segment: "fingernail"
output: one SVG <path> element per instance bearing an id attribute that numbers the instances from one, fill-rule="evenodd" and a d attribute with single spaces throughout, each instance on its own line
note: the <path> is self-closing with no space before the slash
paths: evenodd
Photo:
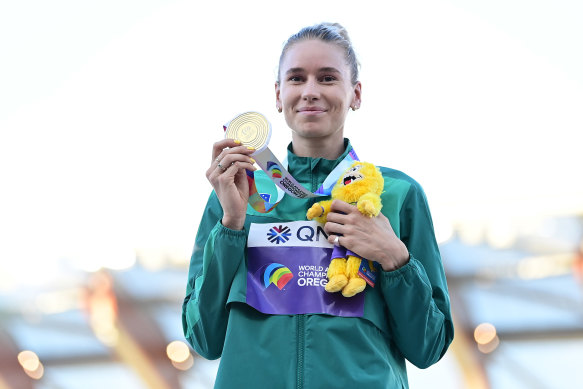
<path id="1" fill-rule="evenodd" d="M 257 150 L 255 148 L 248 146 L 247 145 L 247 149 L 254 151 Z"/>
<path id="2" fill-rule="evenodd" d="M 252 158 L 250 158 L 250 159 L 253 164 L 257 162 Z"/>
<path id="3" fill-rule="evenodd" d="M 234 139 L 233 141 L 238 144 L 241 144 L 241 141 L 237 139 Z"/>

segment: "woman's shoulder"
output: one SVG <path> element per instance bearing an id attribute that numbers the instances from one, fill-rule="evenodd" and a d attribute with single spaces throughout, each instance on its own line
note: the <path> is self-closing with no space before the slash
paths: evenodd
<path id="1" fill-rule="evenodd" d="M 428 213 L 428 204 L 426 195 L 424 189 L 417 181 L 407 174 L 399 170 L 378 166 L 384 179 L 384 190 L 381 196 L 383 200 L 383 204 L 396 204 L 398 210 L 413 210 L 416 214 L 418 210 L 426 210 L 422 213 Z"/>
<path id="2" fill-rule="evenodd" d="M 400 183 L 405 186 L 412 187 L 417 190 L 422 190 L 422 186 L 413 178 L 404 172 L 396 169 L 381 166 L 377 166 L 386 182 L 388 180 L 393 182 L 395 181 Z"/>

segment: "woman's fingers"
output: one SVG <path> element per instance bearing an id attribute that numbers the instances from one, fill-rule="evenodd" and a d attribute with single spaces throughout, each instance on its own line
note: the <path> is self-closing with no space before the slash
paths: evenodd
<path id="1" fill-rule="evenodd" d="M 239 142 L 231 139 L 223 139 L 213 144 L 211 164 L 207 170 L 206 175 L 208 180 L 214 189 L 223 209 L 223 215 L 222 222 L 227 228 L 236 229 L 241 229 L 245 221 L 249 190 L 247 176 L 245 169 L 253 171 L 257 169 L 254 166 L 255 161 L 250 156 L 256 151 L 243 145 Z"/>
<path id="2" fill-rule="evenodd" d="M 334 200 L 331 205 L 331 210 L 327 215 L 327 221 L 325 224 L 324 229 L 328 236 L 328 242 L 334 244 L 337 236 L 342 237 L 342 245 L 346 247 L 351 245 L 353 230 L 357 218 L 362 216 L 356 207 L 341 200 Z"/>
<path id="3" fill-rule="evenodd" d="M 255 161 L 249 156 L 255 151 L 245 146 L 235 145 L 234 147 L 222 149 L 219 153 L 215 148 L 224 146 L 226 144 L 234 144 L 234 141 L 226 143 L 222 141 L 215 143 L 213 150 L 213 155 L 214 157 L 209 168 L 206 173 L 207 178 L 210 180 L 215 176 L 226 172 L 232 166 L 236 165 L 238 169 L 243 168 L 254 171 L 255 169 L 253 165 Z"/>
<path id="4" fill-rule="evenodd" d="M 218 180 L 222 180 L 226 182 L 231 182 L 232 178 L 242 169 L 250 170 L 252 171 L 256 170 L 252 163 L 248 162 L 236 161 L 238 162 L 234 162 L 223 169 L 219 168 L 216 169 L 217 175 Z"/>
<path id="5" fill-rule="evenodd" d="M 236 148 L 234 149 L 229 149 L 229 151 L 225 152 L 219 156 L 215 162 L 217 163 L 217 167 L 223 170 L 227 169 L 232 165 L 237 162 L 242 162 L 247 163 L 253 165 L 254 159 L 247 154 L 242 152 L 242 150 L 236 150 L 240 148 Z"/>
<path id="6" fill-rule="evenodd" d="M 326 218 L 328 223 L 325 224 L 331 223 L 337 225 L 352 224 L 357 220 L 353 220 L 365 215 L 362 215 L 356 206 L 352 205 L 340 200 L 334 200 L 331 205 L 330 212 L 328 213 Z"/>
<path id="7" fill-rule="evenodd" d="M 354 211 L 358 211 L 358 209 L 353 205 L 341 200 L 336 199 L 332 201 L 330 209 L 331 209 L 331 212 L 337 212 L 347 214 Z"/>
<path id="8" fill-rule="evenodd" d="M 219 141 L 218 141 L 213 144 L 212 155 L 212 161 L 216 160 L 223 151 L 224 149 L 233 148 L 238 147 L 236 146 L 241 146 L 241 143 L 235 140 L 231 139 L 223 139 Z"/>
<path id="9" fill-rule="evenodd" d="M 248 155 L 250 155 L 255 152 L 255 149 L 242 145 L 241 143 L 235 140 L 231 139 L 223 139 L 213 144 L 212 159 L 211 163 L 216 162 L 217 158 L 220 161 L 226 154 L 233 153 L 238 153 Z"/>
<path id="10" fill-rule="evenodd" d="M 253 164 L 256 161 L 247 155 L 239 154 L 227 154 L 221 159 L 216 159 L 211 165 L 209 169 L 209 173 L 215 173 L 220 174 L 228 172 L 229 170 L 233 171 L 232 167 L 236 166 L 235 172 L 239 169 L 243 168 L 254 171 L 256 169 Z"/>
<path id="11" fill-rule="evenodd" d="M 408 262 L 409 258 L 408 250 L 402 241 L 395 234 L 388 218 L 381 213 L 375 217 L 369 217 L 362 214 L 356 207 L 341 201 L 332 202 L 332 211 L 327 216 L 327 222 L 323 228 L 328 235 L 328 242 L 334 243 L 336 236 L 340 236 L 339 240 L 340 244 L 363 257 L 380 263 L 384 270 L 393 270 L 402 266 Z"/>

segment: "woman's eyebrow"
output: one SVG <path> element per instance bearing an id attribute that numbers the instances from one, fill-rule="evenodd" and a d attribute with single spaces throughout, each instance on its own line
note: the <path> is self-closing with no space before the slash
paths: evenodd
<path id="1" fill-rule="evenodd" d="M 319 72 L 332 73 L 342 73 L 339 70 L 333 67 L 324 67 L 319 69 Z"/>
<path id="2" fill-rule="evenodd" d="M 304 69 L 300 67 L 294 67 L 296 68 L 291 68 L 287 70 L 285 74 L 299 73 L 304 72 Z"/>
<path id="3" fill-rule="evenodd" d="M 341 73 L 337 68 L 331 67 L 323 67 L 319 69 L 318 68 L 318 72 L 332 73 L 336 73 L 340 74 Z M 305 72 L 305 69 L 300 67 L 289 68 L 285 73 L 286 75 L 296 73 L 300 73 Z"/>

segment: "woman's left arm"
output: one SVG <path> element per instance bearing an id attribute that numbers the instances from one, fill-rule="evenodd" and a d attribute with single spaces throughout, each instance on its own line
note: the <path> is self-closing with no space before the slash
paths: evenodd
<path id="1" fill-rule="evenodd" d="M 412 363 L 420 368 L 425 368 L 437 362 L 445 353 L 453 338 L 453 322 L 451 316 L 449 298 L 445 276 L 429 210 L 423 189 L 415 182 L 410 187 L 400 210 L 400 239 L 396 235 L 387 218 L 381 213 L 378 217 L 370 218 L 363 215 L 352 205 L 339 201 L 334 201 L 325 227 L 331 243 L 337 234 L 341 234 L 340 244 L 368 259 L 376 261 L 384 268 L 378 281 L 389 311 L 392 337 L 403 355 Z"/>
<path id="2" fill-rule="evenodd" d="M 380 285 L 392 320 L 392 329 L 395 334 L 395 341 L 403 354 L 409 361 L 418 367 L 425 368 L 437 362 L 445 353 L 454 336 L 454 330 L 446 279 L 429 209 L 425 195 L 422 189 L 417 183 L 413 183 L 409 189 L 400 211 L 400 237 L 410 252 L 410 260 L 406 265 L 393 271 L 383 273 Z"/>

